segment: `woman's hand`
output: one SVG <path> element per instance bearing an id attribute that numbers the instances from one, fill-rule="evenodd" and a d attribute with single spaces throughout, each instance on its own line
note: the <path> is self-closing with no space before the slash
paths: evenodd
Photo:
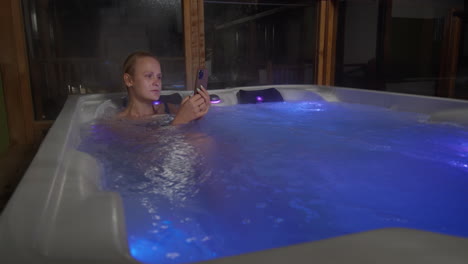
<path id="1" fill-rule="evenodd" d="M 199 119 L 204 116 L 208 112 L 211 105 L 210 100 L 209 94 L 206 89 L 202 85 L 202 87 L 198 89 L 198 94 L 188 97 L 184 98 L 180 106 L 177 114 L 172 123 L 174 125 L 184 124 L 189 122 L 193 120 Z"/>
<path id="2" fill-rule="evenodd" d="M 202 86 L 198 89 L 199 95 L 201 95 L 202 96 L 205 102 L 205 108 L 201 117 L 200 118 L 204 116 L 207 112 L 208 113 L 210 106 L 211 108 L 211 103 L 210 96 L 207 90 L 201 85 Z"/>

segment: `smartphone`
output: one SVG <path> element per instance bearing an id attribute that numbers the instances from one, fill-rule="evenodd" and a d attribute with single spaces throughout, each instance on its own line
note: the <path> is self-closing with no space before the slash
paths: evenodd
<path id="1" fill-rule="evenodd" d="M 196 94 L 198 93 L 197 88 L 199 88 L 202 86 L 206 89 L 207 89 L 208 79 L 208 73 L 206 69 L 207 68 L 198 68 L 196 77 L 196 81 L 194 89 L 194 94 Z"/>

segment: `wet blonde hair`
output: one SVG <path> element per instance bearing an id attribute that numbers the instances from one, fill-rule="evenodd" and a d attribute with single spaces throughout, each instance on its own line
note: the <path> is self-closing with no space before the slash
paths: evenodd
<path id="1" fill-rule="evenodd" d="M 157 57 L 150 53 L 145 51 L 137 51 L 128 55 L 123 64 L 123 71 L 122 76 L 126 73 L 132 76 L 133 76 L 135 70 L 135 66 L 138 59 L 148 57 L 154 58 L 155 60 L 159 62 L 159 60 Z"/>

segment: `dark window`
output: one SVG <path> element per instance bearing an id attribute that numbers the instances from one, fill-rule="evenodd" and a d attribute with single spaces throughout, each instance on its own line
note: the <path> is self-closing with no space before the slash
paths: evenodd
<path id="1" fill-rule="evenodd" d="M 315 67 L 317 14 L 316 1 L 312 0 L 306 1 L 214 1 L 204 0 L 206 50 L 206 65 L 211 74 L 208 85 L 212 89 L 239 86 L 269 84 L 312 84 L 315 80 L 314 75 Z"/>
<path id="2" fill-rule="evenodd" d="M 465 78 L 467 70 L 464 39 L 464 17 L 457 20 L 459 24 L 454 23 L 456 17 L 464 16 L 464 0 L 406 0 L 392 1 L 382 0 L 374 1 L 348 0 L 340 1 L 336 60 L 336 85 L 359 88 L 433 96 L 444 96 L 460 98 L 468 98 L 468 91 Z M 452 40 L 458 43 L 459 49 L 454 46 Z M 459 67 L 448 67 L 452 63 Z"/>
<path id="3" fill-rule="evenodd" d="M 33 96 L 36 119 L 55 119 L 69 94 L 82 93 L 103 93 L 124 91 L 121 79 L 121 65 L 128 54 L 137 50 L 149 51 L 160 58 L 164 76 L 163 83 L 164 89 L 184 89 L 185 71 L 182 10 L 180 1 L 157 0 L 153 1 L 137 0 L 53 0 L 46 1 L 36 0 L 23 0 L 24 13 Z"/>

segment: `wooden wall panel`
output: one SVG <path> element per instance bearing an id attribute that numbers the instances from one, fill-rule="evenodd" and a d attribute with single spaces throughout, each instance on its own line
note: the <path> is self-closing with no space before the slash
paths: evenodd
<path id="1" fill-rule="evenodd" d="M 2 41 L 0 41 L 0 69 L 2 73 L 6 108 L 11 144 L 30 144 L 34 142 L 33 121 L 33 107 L 30 88 L 27 56 L 23 22 L 23 18 L 20 0 L 7 0 L 5 1 L 0 1 L 0 33 L 2 37 Z"/>
<path id="2" fill-rule="evenodd" d="M 316 78 L 318 85 L 334 85 L 335 71 L 336 36 L 337 32 L 338 16 L 338 0 L 320 0 L 318 3 L 318 13 L 317 46 Z"/>
<path id="3" fill-rule="evenodd" d="M 205 67 L 205 46 L 204 23 L 204 15 L 203 0 L 183 0 L 184 28 L 186 70 L 186 90 L 192 90 L 195 84 L 196 71 L 198 67 Z"/>
<path id="4" fill-rule="evenodd" d="M 10 143 L 6 152 L 0 154 L 0 210 L 6 202 L 29 165 L 36 152 L 40 139 L 35 136 L 35 132 L 32 97 L 31 97 L 29 75 L 23 20 L 21 5 L 21 0 L 4 0 L 0 2 L 0 34 L 2 37 L 0 41 L 0 69 L 3 81 L 3 87 Z"/>

